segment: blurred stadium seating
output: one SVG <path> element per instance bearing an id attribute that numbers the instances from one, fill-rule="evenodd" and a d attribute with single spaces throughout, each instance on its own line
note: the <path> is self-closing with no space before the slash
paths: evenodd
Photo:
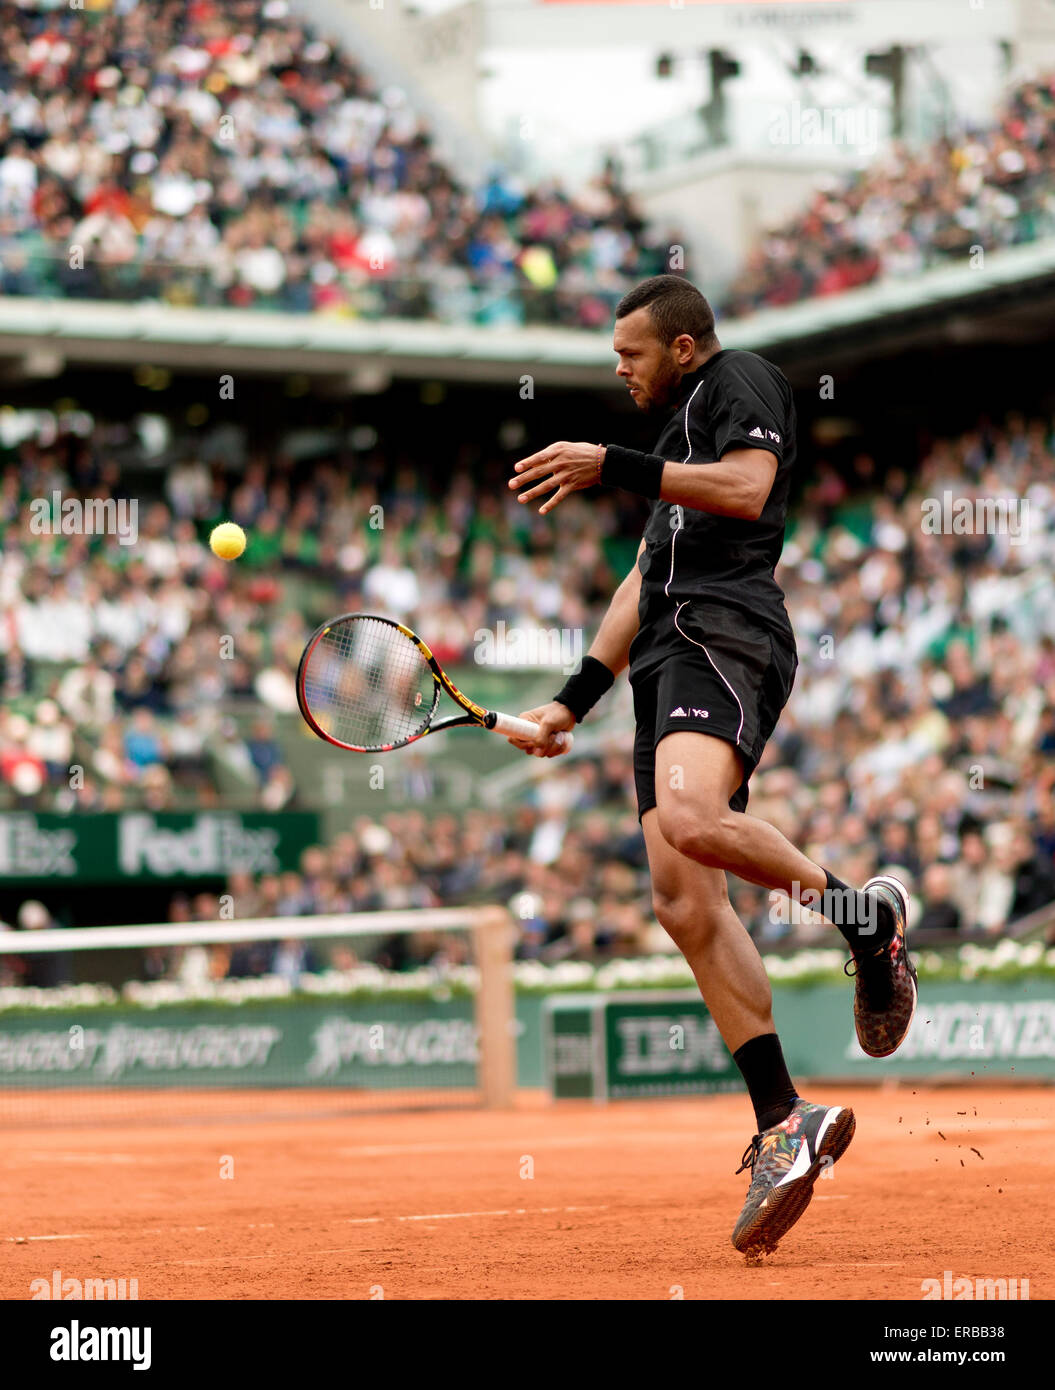
<path id="1" fill-rule="evenodd" d="M 922 150 L 897 143 L 857 174 L 841 178 L 826 177 L 803 213 L 762 237 L 724 297 L 725 312 L 734 316 L 811 297 L 837 294 L 878 279 L 911 277 L 936 264 L 964 261 L 973 246 L 990 251 L 1055 235 L 1055 203 L 1052 192 L 1055 164 L 1055 76 L 1022 82 L 1010 92 L 999 119 L 990 124 L 968 121 Z"/>
<path id="2" fill-rule="evenodd" d="M 249 0 L 222 6 L 203 0 L 185 6 L 160 0 L 76 11 L 6 3 L 0 9 L 5 38 L 0 101 L 0 293 L 232 306 L 495 323 L 544 322 L 599 327 L 629 283 L 664 267 L 665 247 L 650 244 L 642 219 L 610 170 L 573 197 L 555 183 L 527 188 L 500 172 L 472 189 L 441 161 L 406 92 L 381 87 L 350 58 L 278 4 Z M 83 248 L 73 265 L 71 247 Z"/>
<path id="3" fill-rule="evenodd" d="M 331 312 L 359 317 L 433 317 L 440 321 L 602 327 L 619 297 L 635 280 L 666 269 L 667 241 L 626 194 L 613 163 L 574 195 L 554 180 L 529 186 L 500 168 L 472 187 L 436 155 L 434 139 L 403 90 L 380 86 L 352 57 L 274 0 L 178 5 L 161 0 L 72 10 L 4 2 L 0 12 L 5 37 L 0 98 L 0 293 Z M 963 121 L 924 150 L 896 144 L 858 175 L 826 178 L 804 213 L 760 239 L 719 307 L 729 316 L 849 289 L 879 278 L 910 276 L 979 244 L 991 250 L 1053 234 L 1055 76 L 1016 84 L 997 122 Z"/>
<path id="4" fill-rule="evenodd" d="M 290 773 L 301 741 L 292 712 L 292 673 L 303 641 L 324 606 L 383 608 L 434 632 L 440 658 L 454 666 L 472 663 L 475 632 L 507 627 L 594 628 L 619 571 L 605 553 L 593 502 L 574 498 L 563 510 L 561 544 L 540 549 L 511 497 L 470 511 L 471 477 L 457 473 L 434 502 L 384 472 L 352 494 L 328 462 L 293 472 L 259 458 L 233 477 L 189 460 L 169 470 L 157 497 L 143 502 L 144 525 L 133 555 L 115 537 L 30 537 L 23 524 L 30 497 L 86 491 L 103 496 L 104 448 L 90 440 L 71 476 L 61 437 L 46 449 L 28 441 L 4 473 L 0 574 L 8 620 L 1 644 L 6 707 L 0 715 L 0 793 L 9 807 L 75 811 L 207 805 L 318 806 L 319 782 Z M 1015 419 L 936 443 L 926 459 L 888 476 L 883 490 L 853 489 L 833 472 L 808 486 L 780 566 L 803 657 L 796 691 L 753 788 L 753 807 L 854 880 L 895 862 L 909 870 L 930 924 L 967 934 L 993 933 L 1053 898 L 1055 747 L 1055 445 L 1051 421 Z M 643 850 L 632 808 L 626 700 L 609 715 L 597 748 L 525 786 L 499 819 L 490 809 L 440 816 L 425 839 L 419 808 L 361 815 L 330 844 L 306 854 L 301 872 L 238 885 L 239 916 L 316 913 L 496 900 L 516 902 L 523 958 L 605 957 L 661 947 L 650 913 Z M 929 536 L 919 527 L 921 500 L 950 487 L 1029 499 L 1029 538 Z M 210 555 L 202 539 L 219 515 L 235 517 L 253 537 L 243 565 L 225 566 Z M 765 893 L 737 883 L 738 906 L 761 940 L 778 940 Z M 173 899 L 173 919 L 217 916 L 215 895 Z M 395 769 L 412 799 L 435 770 L 420 759 Z M 377 501 L 401 524 L 372 531 L 367 518 Z M 235 660 L 211 660 L 223 633 L 238 634 Z M 83 789 L 69 790 L 70 764 L 86 768 Z M 972 788 L 971 766 L 985 762 L 985 784 Z M 121 473 L 109 470 L 108 485 L 120 493 Z M 569 903 L 565 883 L 582 884 Z"/>

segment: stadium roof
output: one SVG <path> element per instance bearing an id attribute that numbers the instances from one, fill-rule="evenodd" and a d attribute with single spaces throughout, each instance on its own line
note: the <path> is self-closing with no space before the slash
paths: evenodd
<path id="1" fill-rule="evenodd" d="M 143 362 L 187 373 L 303 374 L 342 381 L 349 393 L 380 391 L 395 377 L 514 383 L 527 373 L 539 384 L 618 389 L 609 333 L 537 327 L 494 328 L 407 321 L 375 321 L 242 310 L 177 308 L 155 303 L 124 304 L 0 297 L 0 354 L 7 377 L 58 375 L 67 365 L 120 368 Z M 983 268 L 945 265 L 909 279 L 883 282 L 835 296 L 762 312 L 718 326 L 723 344 L 771 354 L 789 370 L 831 366 L 837 352 L 841 361 L 953 341 L 1044 339 L 1055 321 L 1055 239 L 986 255 Z"/>

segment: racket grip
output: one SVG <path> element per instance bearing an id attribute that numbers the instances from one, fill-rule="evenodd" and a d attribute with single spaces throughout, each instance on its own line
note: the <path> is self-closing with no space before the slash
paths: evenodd
<path id="1" fill-rule="evenodd" d="M 495 713 L 493 728 L 495 732 L 508 736 L 517 736 L 537 742 L 538 725 L 531 721 L 500 713 Z M 569 750 L 574 742 L 572 732 L 557 732 L 553 738 L 562 746 Z"/>

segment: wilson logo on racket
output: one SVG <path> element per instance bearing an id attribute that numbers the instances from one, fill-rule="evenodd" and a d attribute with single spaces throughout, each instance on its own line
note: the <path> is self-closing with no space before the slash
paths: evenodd
<path id="1" fill-rule="evenodd" d="M 530 721 L 483 708 L 464 695 L 449 678 L 423 640 L 400 622 L 376 615 L 356 613 L 336 618 L 320 626 L 307 643 L 298 667 L 296 687 L 300 710 L 310 729 L 327 742 L 350 751 L 379 753 L 407 746 L 430 733 L 461 726 L 481 727 L 506 735 L 537 743 L 538 726 Z M 434 723 L 442 689 L 466 713 Z M 565 752 L 573 745 L 571 732 L 556 734 L 555 741 Z"/>

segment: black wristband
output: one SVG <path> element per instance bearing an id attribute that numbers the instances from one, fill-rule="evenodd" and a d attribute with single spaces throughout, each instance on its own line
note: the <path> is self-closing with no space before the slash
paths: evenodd
<path id="1" fill-rule="evenodd" d="M 603 663 L 588 655 L 582 658 L 580 670 L 569 677 L 564 686 L 553 698 L 571 710 L 578 723 L 614 684 L 615 674 Z"/>
<path id="2" fill-rule="evenodd" d="M 647 454 L 610 444 L 606 448 L 600 479 L 602 485 L 621 488 L 652 499 L 659 499 L 661 490 L 662 476 L 665 461 L 661 456 Z"/>

